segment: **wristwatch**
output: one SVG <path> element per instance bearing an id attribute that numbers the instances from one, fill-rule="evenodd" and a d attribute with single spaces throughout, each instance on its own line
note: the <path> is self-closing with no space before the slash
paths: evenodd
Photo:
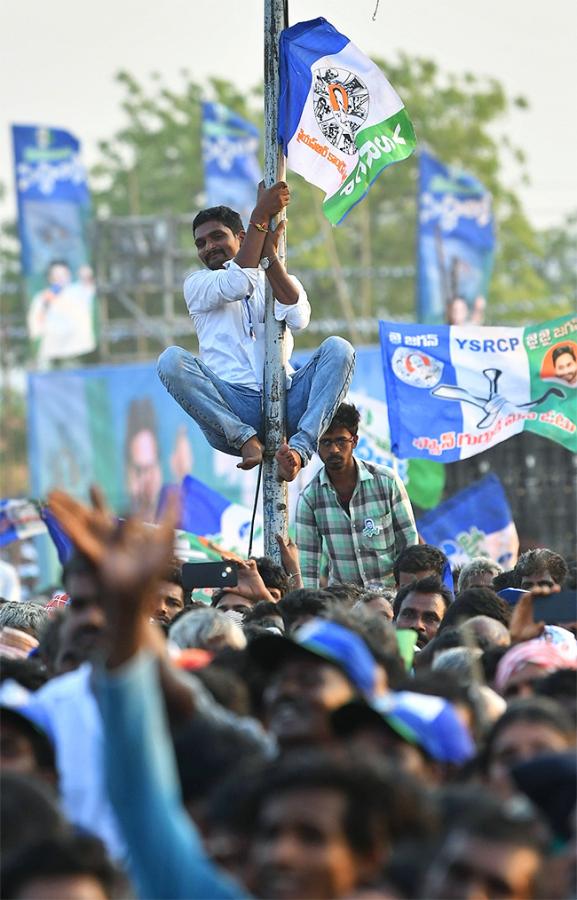
<path id="1" fill-rule="evenodd" d="M 265 256 L 260 259 L 260 265 L 264 271 L 268 270 L 276 260 L 276 257 L 269 258 Z"/>

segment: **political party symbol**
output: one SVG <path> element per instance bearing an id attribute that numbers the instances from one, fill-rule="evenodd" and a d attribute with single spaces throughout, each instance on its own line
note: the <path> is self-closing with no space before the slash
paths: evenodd
<path id="1" fill-rule="evenodd" d="M 340 69 L 326 68 L 314 69 L 313 96 L 313 107 L 316 120 L 324 136 L 331 144 L 344 153 L 351 155 L 356 154 L 355 135 L 367 117 L 369 102 L 369 92 L 363 81 L 352 72 Z"/>

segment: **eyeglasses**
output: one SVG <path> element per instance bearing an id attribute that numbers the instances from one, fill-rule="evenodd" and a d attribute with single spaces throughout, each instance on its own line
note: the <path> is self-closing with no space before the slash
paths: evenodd
<path id="1" fill-rule="evenodd" d="M 334 439 L 325 438 L 321 438 L 318 443 L 321 448 L 325 449 L 329 449 L 333 444 L 340 450 L 344 450 L 347 446 L 349 444 L 353 443 L 355 439 L 354 437 L 349 438 L 343 437 L 339 437 Z"/>

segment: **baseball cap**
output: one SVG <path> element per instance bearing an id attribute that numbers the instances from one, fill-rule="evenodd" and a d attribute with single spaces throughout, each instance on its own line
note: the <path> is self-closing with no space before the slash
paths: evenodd
<path id="1" fill-rule="evenodd" d="M 344 736 L 353 732 L 363 724 L 378 722 L 387 726 L 405 741 L 418 747 L 431 758 L 439 762 L 458 764 L 463 764 L 475 754 L 475 747 L 469 732 L 459 718 L 452 704 L 443 698 L 406 691 L 381 695 L 370 703 L 352 701 L 334 712 L 331 718 L 336 733 Z"/>
<path id="2" fill-rule="evenodd" d="M 304 654 L 325 660 L 336 666 L 345 674 L 360 693 L 369 698 L 374 697 L 377 669 L 377 664 L 362 638 L 351 630 L 337 623 L 317 618 L 306 623 L 289 637 L 270 634 L 257 637 L 248 644 L 247 653 L 268 672 L 276 671 L 288 658 Z"/>

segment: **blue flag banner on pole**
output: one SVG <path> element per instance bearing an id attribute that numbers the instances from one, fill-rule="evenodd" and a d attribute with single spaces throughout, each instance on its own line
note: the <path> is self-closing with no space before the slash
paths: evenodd
<path id="1" fill-rule="evenodd" d="M 555 320 L 525 327 L 431 326 L 379 322 L 392 451 L 397 457 L 434 459 L 446 463 L 473 456 L 524 430 L 532 431 L 577 452 L 577 317 L 566 316 Z"/>
<path id="2" fill-rule="evenodd" d="M 246 553 L 250 534 L 251 510 L 239 504 L 231 503 L 228 499 L 193 476 L 185 476 L 180 487 L 180 528 L 194 534 L 213 539 L 229 550 Z M 258 516 L 255 532 L 258 548 L 259 553 L 262 549 L 262 518 Z"/>
<path id="3" fill-rule="evenodd" d="M 81 161 L 79 141 L 68 131 L 43 127 L 14 125 L 12 129 L 22 266 L 28 301 L 28 332 L 39 361 L 46 362 L 52 359 L 81 356 L 94 350 L 96 346 L 96 319 L 95 288 L 87 240 L 87 227 L 90 216 L 90 197 L 85 170 Z"/>
<path id="4" fill-rule="evenodd" d="M 258 161 L 259 131 L 252 123 L 246 121 L 221 104 L 209 102 L 202 102 L 202 151 L 207 198 L 206 203 L 208 207 L 226 205 L 238 211 L 246 225 L 256 201 L 257 187 L 262 177 L 260 166 Z"/>
<path id="5" fill-rule="evenodd" d="M 283 31 L 280 40 L 280 71 L 279 142 L 283 145 L 288 167 L 324 191 L 323 212 L 332 224 L 338 224 L 366 194 L 372 183 L 387 166 L 411 156 L 417 143 L 414 130 L 402 101 L 381 70 L 348 39 L 322 17 L 297 24 Z"/>
<path id="6" fill-rule="evenodd" d="M 511 568 L 517 560 L 519 541 L 508 500 L 502 484 L 496 475 L 490 474 L 483 479 L 472 484 L 423 516 L 417 523 L 419 534 L 429 543 L 439 547 L 447 555 L 452 566 L 461 566 L 476 556 L 488 556 L 506 569 Z"/>
<path id="7" fill-rule="evenodd" d="M 428 153 L 422 151 L 419 160 L 417 316 L 420 322 L 439 324 L 443 322 L 459 325 L 469 322 L 480 325 L 483 321 L 493 261 L 495 240 L 491 195 L 473 175 L 444 165 Z"/>

